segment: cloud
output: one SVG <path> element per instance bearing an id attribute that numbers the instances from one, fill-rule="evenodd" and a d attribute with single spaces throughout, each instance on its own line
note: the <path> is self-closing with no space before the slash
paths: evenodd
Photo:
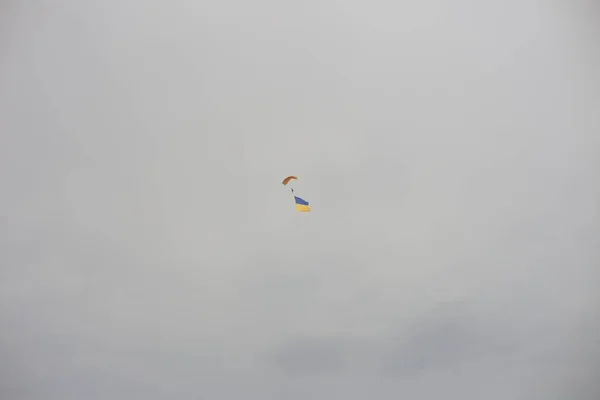
<path id="1" fill-rule="evenodd" d="M 10 2 L 0 17 L 0 182 L 0 397 L 14 399 L 177 398 L 264 399 L 376 398 L 465 399 L 595 398 L 598 369 L 597 329 L 600 244 L 598 164 L 599 53 L 597 25 L 584 5 L 552 5 L 536 0 L 477 2 L 360 3 L 204 2 L 177 1 L 162 5 L 126 0 L 117 6 L 104 2 L 63 0 L 56 2 Z M 298 215 L 281 178 L 298 174 L 297 190 L 312 203 L 313 213 Z"/>

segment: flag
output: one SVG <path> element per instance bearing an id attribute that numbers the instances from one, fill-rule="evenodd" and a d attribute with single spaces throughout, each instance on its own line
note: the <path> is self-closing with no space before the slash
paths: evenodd
<path id="1" fill-rule="evenodd" d="M 296 210 L 300 212 L 309 212 L 312 210 L 311 209 L 308 202 L 296 196 L 294 196 L 295 201 L 296 205 Z"/>

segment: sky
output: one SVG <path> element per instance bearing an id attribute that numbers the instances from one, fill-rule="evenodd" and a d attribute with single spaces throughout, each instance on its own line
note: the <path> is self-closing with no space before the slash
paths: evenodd
<path id="1" fill-rule="evenodd" d="M 592 0 L 416 1 L 192 1 L 6 0 L 0 7 L 0 396 L 6 400 L 154 399 L 474 399 L 598 399 L 600 371 L 600 272 L 600 6 Z M 297 174 L 296 193 L 311 203 L 312 213 L 296 213 L 290 192 L 280 180 Z"/>

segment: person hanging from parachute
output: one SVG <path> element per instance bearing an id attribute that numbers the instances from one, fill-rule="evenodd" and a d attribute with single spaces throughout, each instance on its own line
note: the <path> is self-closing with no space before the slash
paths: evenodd
<path id="1" fill-rule="evenodd" d="M 296 205 L 296 210 L 300 212 L 310 212 L 311 208 L 308 202 L 302 198 L 298 197 L 294 194 L 294 190 L 291 186 L 291 191 L 294 197 L 294 198 Z M 291 180 L 295 180 L 299 179 L 295 176 L 287 176 L 282 182 L 282 183 L 286 187 Z"/>

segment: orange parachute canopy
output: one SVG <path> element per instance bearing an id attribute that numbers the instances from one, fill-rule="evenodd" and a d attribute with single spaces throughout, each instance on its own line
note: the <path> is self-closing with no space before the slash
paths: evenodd
<path id="1" fill-rule="evenodd" d="M 282 182 L 283 185 L 287 185 L 290 180 L 295 179 L 299 179 L 295 176 L 289 176 L 285 178 Z"/>

